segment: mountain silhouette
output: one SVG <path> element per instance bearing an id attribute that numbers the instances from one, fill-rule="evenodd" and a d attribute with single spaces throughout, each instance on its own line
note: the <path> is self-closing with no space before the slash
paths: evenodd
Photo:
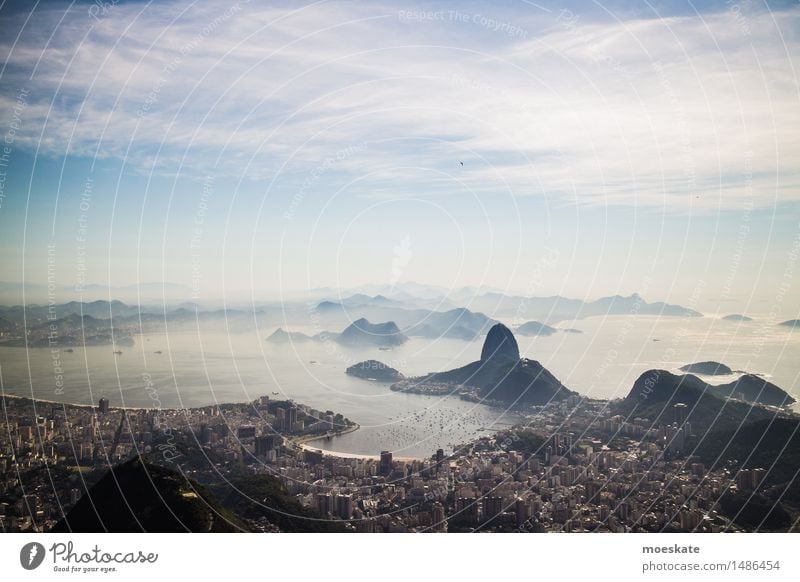
<path id="1" fill-rule="evenodd" d="M 498 323 L 491 328 L 488 333 L 484 342 L 481 353 L 481 361 L 496 360 L 508 360 L 512 362 L 516 362 L 520 360 L 520 355 L 518 345 L 514 336 L 510 329 L 502 324 Z"/>
<path id="2" fill-rule="evenodd" d="M 417 382 L 428 382 L 457 384 L 478 388 L 478 395 L 482 398 L 499 401 L 510 405 L 521 404 L 535 404 L 540 405 L 555 401 L 559 401 L 574 394 L 537 361 L 528 359 L 520 359 L 519 348 L 512 332 L 504 324 L 497 324 L 490 329 L 483 346 L 480 360 L 450 371 L 435 373 L 414 380 Z"/>
<path id="3" fill-rule="evenodd" d="M 408 338 L 404 335 L 393 321 L 389 321 L 384 323 L 372 324 L 366 318 L 362 318 L 355 321 L 339 334 L 337 339 L 339 343 L 351 346 L 395 346 L 403 344 Z"/>
<path id="4" fill-rule="evenodd" d="M 753 404 L 790 404 L 795 400 L 780 388 L 759 378 L 740 380 L 719 386 L 709 385 L 692 374 L 676 375 L 664 370 L 649 370 L 638 378 L 626 398 L 616 404 L 622 412 L 630 416 L 645 418 L 652 422 L 673 423 L 675 404 L 687 405 L 685 420 L 691 423 L 694 431 L 719 430 L 734 430 L 741 424 L 774 418 L 774 410 Z M 745 398 L 728 399 L 731 395 Z"/>

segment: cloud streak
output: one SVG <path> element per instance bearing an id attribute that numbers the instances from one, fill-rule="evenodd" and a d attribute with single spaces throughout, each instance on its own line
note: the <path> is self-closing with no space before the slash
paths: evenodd
<path id="1" fill-rule="evenodd" d="M 242 2 L 224 7 L 201 4 L 118 4 L 96 19 L 82 5 L 65 13 L 53 8 L 35 13 L 16 45 L 8 34 L 0 50 L 7 56 L 0 110 L 6 118 L 19 86 L 32 91 L 18 145 L 44 154 L 120 158 L 140 172 L 183 173 L 206 171 L 265 180 L 277 188 L 294 188 L 328 157 L 354 144 L 369 144 L 358 155 L 339 161 L 336 170 L 358 196 L 433 195 L 467 189 L 477 192 L 511 192 L 517 196 L 541 196 L 563 203 L 651 206 L 678 210 L 752 204 L 763 207 L 800 199 L 800 110 L 794 64 L 800 11 L 724 13 L 645 19 L 585 19 L 568 12 L 526 10 L 452 14 L 444 10 L 438 18 L 388 4 L 321 3 L 289 10 Z"/>

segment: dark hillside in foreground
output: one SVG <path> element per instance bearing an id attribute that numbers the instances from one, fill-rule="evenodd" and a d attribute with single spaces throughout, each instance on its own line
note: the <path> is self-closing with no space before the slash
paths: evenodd
<path id="1" fill-rule="evenodd" d="M 112 532 L 116 533 L 143 532 L 169 533 L 174 532 L 226 532 L 249 531 L 249 527 L 217 502 L 204 488 L 176 472 L 161 466 L 150 464 L 137 458 L 120 465 L 105 474 L 55 527 L 53 532 Z"/>

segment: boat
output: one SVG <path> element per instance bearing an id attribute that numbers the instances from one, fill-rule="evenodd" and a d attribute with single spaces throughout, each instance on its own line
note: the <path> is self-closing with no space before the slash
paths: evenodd
<path id="1" fill-rule="evenodd" d="M 68 348 L 64 350 L 66 353 L 70 353 L 74 352 L 74 349 L 72 348 Z"/>
<path id="2" fill-rule="evenodd" d="M 115 350 L 113 353 L 117 355 L 121 355 L 122 353 L 122 351 L 120 350 Z"/>
<path id="3" fill-rule="evenodd" d="M 153 352 L 156 354 L 162 354 L 162 351 L 158 350 L 158 351 Z"/>

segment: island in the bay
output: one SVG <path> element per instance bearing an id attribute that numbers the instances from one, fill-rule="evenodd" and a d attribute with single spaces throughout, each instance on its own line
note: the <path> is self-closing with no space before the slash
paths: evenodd
<path id="1" fill-rule="evenodd" d="M 399 371 L 384 363 L 377 360 L 366 360 L 350 366 L 346 370 L 346 374 L 364 379 L 380 382 L 394 382 L 405 378 Z"/>

